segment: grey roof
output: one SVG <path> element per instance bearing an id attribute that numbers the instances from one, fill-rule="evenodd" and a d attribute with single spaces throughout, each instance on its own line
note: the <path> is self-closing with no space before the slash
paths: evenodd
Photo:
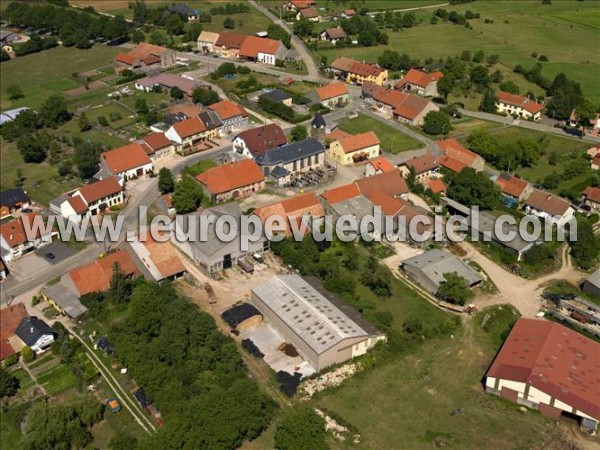
<path id="1" fill-rule="evenodd" d="M 589 276 L 586 280 L 586 282 L 600 289 L 600 268 L 599 268 Z"/>
<path id="2" fill-rule="evenodd" d="M 0 205 L 12 208 L 16 206 L 19 203 L 25 203 L 29 201 L 29 198 L 26 193 L 22 188 L 13 188 L 15 189 L 10 189 L 0 192 Z"/>
<path id="3" fill-rule="evenodd" d="M 324 118 L 323 117 L 320 113 L 317 113 L 313 119 L 310 125 L 314 128 L 324 128 L 326 127 L 326 123 Z"/>
<path id="4" fill-rule="evenodd" d="M 281 178 L 285 177 L 289 175 L 289 171 L 283 167 L 281 166 L 277 166 L 271 171 L 270 175 L 274 178 Z"/>
<path id="5" fill-rule="evenodd" d="M 280 275 L 274 277 L 251 290 L 259 299 L 285 323 L 307 344 L 319 355 L 346 339 L 370 336 L 367 332 L 310 284 L 298 275 Z"/>
<path id="6" fill-rule="evenodd" d="M 13 121 L 21 112 L 31 109 L 27 107 L 21 107 L 12 110 L 4 111 L 4 112 L 0 114 L 0 125 Z"/>
<path id="7" fill-rule="evenodd" d="M 265 154 L 260 155 L 255 158 L 256 163 L 260 166 L 269 166 L 279 164 L 287 164 L 310 156 L 319 154 L 324 152 L 326 150 L 319 141 L 313 138 L 309 138 L 302 141 L 296 142 L 269 150 Z"/>
<path id="8" fill-rule="evenodd" d="M 179 4 L 174 4 L 169 7 L 168 11 L 170 12 L 188 16 L 194 14 L 198 14 L 198 10 L 196 10 L 192 9 L 189 5 L 181 3 L 177 3 Z"/>
<path id="9" fill-rule="evenodd" d="M 279 89 L 275 89 L 268 91 L 261 94 L 260 97 L 263 97 L 273 101 L 283 101 L 289 99 L 293 97 L 292 95 L 286 92 Z"/>
<path id="10" fill-rule="evenodd" d="M 343 201 L 330 205 L 331 209 L 339 216 L 346 215 L 352 215 L 360 219 L 365 216 L 373 214 L 373 205 L 365 196 L 360 195 Z"/>
<path id="11" fill-rule="evenodd" d="M 32 316 L 23 318 L 14 333 L 28 346 L 32 346 L 43 336 L 48 334 L 55 335 L 54 330 L 45 322 L 35 316 Z"/>
<path id="12" fill-rule="evenodd" d="M 470 267 L 457 257 L 451 254 L 438 249 L 434 249 L 427 252 L 402 261 L 402 265 L 414 268 L 419 270 L 433 283 L 438 287 L 444 280 L 444 274 L 455 272 L 459 275 L 465 278 L 469 285 L 472 285 L 482 281 L 482 278 Z"/>
<path id="13" fill-rule="evenodd" d="M 217 113 L 209 109 L 207 109 L 198 114 L 199 118 L 208 130 L 212 129 L 217 128 L 223 125 L 223 124 Z"/>
<path id="14" fill-rule="evenodd" d="M 291 49 L 289 50 L 287 50 L 285 54 L 285 59 L 292 60 L 297 60 L 301 59 L 301 55 L 300 54 L 297 50 Z"/>
<path id="15" fill-rule="evenodd" d="M 88 311 L 87 307 L 82 304 L 79 299 L 79 293 L 71 278 L 67 273 L 61 277 L 61 282 L 46 287 L 43 294 L 56 303 L 61 308 L 72 318 L 76 318 Z"/>
<path id="16" fill-rule="evenodd" d="M 50 207 L 54 206 L 58 208 L 67 200 L 67 197 L 63 195 L 61 195 L 53 199 L 49 202 Z"/>

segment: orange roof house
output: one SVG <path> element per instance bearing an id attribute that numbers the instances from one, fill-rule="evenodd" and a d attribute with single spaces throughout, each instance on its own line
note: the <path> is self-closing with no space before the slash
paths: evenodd
<path id="1" fill-rule="evenodd" d="M 121 147 L 101 153 L 101 164 L 113 175 L 122 175 L 126 178 L 142 175 L 146 172 L 152 170 L 152 163 L 144 145 L 137 143 L 132 143 Z"/>
<path id="2" fill-rule="evenodd" d="M 439 194 L 445 192 L 447 187 L 442 178 L 432 178 L 434 179 L 429 179 L 424 181 L 423 183 L 426 189 L 430 189 L 433 194 Z"/>
<path id="3" fill-rule="evenodd" d="M 444 155 L 438 159 L 441 166 L 453 172 L 458 173 L 460 172 L 468 166 L 463 163 L 457 159 L 451 157 Z"/>
<path id="4" fill-rule="evenodd" d="M 115 63 L 118 68 L 125 69 L 127 68 L 132 69 L 148 67 L 159 64 L 163 67 L 167 67 L 171 65 L 175 64 L 175 52 L 167 48 L 143 42 L 139 44 L 128 53 L 119 53 L 115 58 Z"/>
<path id="5" fill-rule="evenodd" d="M 437 83 L 443 76 L 443 72 L 437 72 L 427 73 L 411 68 L 406 74 L 394 87 L 395 89 L 408 91 L 409 92 L 413 92 L 420 95 L 433 96 L 438 95 L 437 88 Z"/>
<path id="6" fill-rule="evenodd" d="M 258 208 L 254 212 L 261 220 L 264 224 L 269 216 L 278 216 L 286 219 L 285 225 L 286 227 L 285 236 L 292 236 L 292 227 L 291 222 L 295 220 L 298 224 L 303 216 L 309 216 L 313 219 L 320 219 L 324 217 L 324 210 L 316 195 L 312 192 L 295 196 L 285 200 Z"/>
<path id="7" fill-rule="evenodd" d="M 17 353 L 17 349 L 12 346 L 10 341 L 19 325 L 23 319 L 29 316 L 24 304 L 22 303 L 16 303 L 16 304 L 0 309 L 0 360 L 2 360 Z"/>
<path id="8" fill-rule="evenodd" d="M 172 148 L 173 144 L 166 136 L 164 133 L 155 132 L 147 135 L 141 138 L 146 146 L 146 151 L 150 156 L 154 155 L 162 150 Z"/>
<path id="9" fill-rule="evenodd" d="M 40 220 L 41 216 L 33 211 L 32 213 L 24 214 L 12 220 L 0 224 L 0 236 L 7 246 L 17 252 L 16 256 L 21 253 L 17 251 L 19 247 L 33 241 L 30 241 L 27 235 L 25 227 L 23 223 L 26 219 L 31 226 L 36 220 Z M 52 236 L 59 234 L 55 229 L 49 234 L 42 235 L 42 230 L 38 229 L 34 239 L 39 240 L 51 240 Z M 11 255 L 5 257 L 5 260 L 10 260 L 12 259 Z"/>
<path id="10" fill-rule="evenodd" d="M 266 62 L 261 55 L 270 55 L 278 59 L 282 55 L 284 46 L 281 41 L 267 38 L 261 38 L 253 36 L 247 36 L 240 47 L 239 56 L 263 62 Z M 275 65 L 275 59 L 271 64 Z"/>
<path id="11" fill-rule="evenodd" d="M 502 91 L 499 91 L 496 95 L 497 101 L 496 106 L 500 112 L 505 112 L 512 115 L 516 115 L 534 119 L 539 118 L 540 113 L 544 109 L 544 105 L 536 102 L 535 100 L 531 100 L 527 97 Z"/>
<path id="12" fill-rule="evenodd" d="M 388 159 L 384 157 L 379 157 L 368 161 L 365 167 L 365 176 L 369 176 L 381 173 L 390 172 L 396 169 L 392 163 Z"/>
<path id="13" fill-rule="evenodd" d="M 183 274 L 186 270 L 183 262 L 176 248 L 170 242 L 159 242 L 154 240 L 151 233 L 148 233 L 146 241 L 141 241 L 137 240 L 130 243 L 131 248 L 135 254 L 139 262 L 152 277 L 156 281 L 160 281 L 164 279 L 173 279 Z"/>
<path id="14" fill-rule="evenodd" d="M 246 159 L 226 164 L 209 169 L 197 176 L 196 180 L 202 185 L 204 189 L 211 197 L 217 201 L 222 201 L 231 198 L 238 198 L 243 196 L 247 196 L 264 188 L 264 175 L 254 160 Z"/>
<path id="15" fill-rule="evenodd" d="M 473 168 L 477 171 L 483 171 L 486 162 L 480 156 L 464 147 L 455 139 L 451 138 L 452 139 L 440 140 L 437 143 L 443 155 L 458 161 L 464 166 Z M 443 164 L 441 158 L 439 163 Z"/>
<path id="16" fill-rule="evenodd" d="M 215 111 L 221 120 L 224 121 L 238 116 L 247 117 L 248 113 L 244 108 L 244 107 L 234 102 L 228 100 L 224 100 L 208 106 L 208 109 Z"/>
<path id="17" fill-rule="evenodd" d="M 198 135 L 206 131 L 207 129 L 204 123 L 197 117 L 193 117 L 179 122 L 175 122 L 171 127 L 179 137 L 181 139 L 189 138 L 189 137 Z"/>
<path id="18" fill-rule="evenodd" d="M 341 147 L 345 153 L 352 153 L 364 149 L 368 147 L 375 146 L 381 144 L 377 136 L 372 130 L 368 132 L 363 133 L 356 135 L 351 135 L 341 139 L 339 142 Z"/>
<path id="19" fill-rule="evenodd" d="M 590 206 L 594 209 L 600 209 L 600 188 L 588 186 L 582 193 L 582 197 L 585 204 Z"/>
<path id="20" fill-rule="evenodd" d="M 323 101 L 332 99 L 336 99 L 339 97 L 350 95 L 346 85 L 340 82 L 335 82 L 318 88 L 315 90 L 320 101 Z"/>
<path id="21" fill-rule="evenodd" d="M 79 189 L 80 194 L 88 205 L 97 201 L 118 193 L 123 189 L 114 176 L 110 176 L 102 180 L 88 184 Z"/>
<path id="22" fill-rule="evenodd" d="M 502 193 L 506 195 L 514 198 L 519 200 L 523 200 L 532 192 L 532 188 L 529 182 L 523 179 L 507 174 L 500 174 L 495 180 L 495 184 L 500 187 Z"/>
<path id="23" fill-rule="evenodd" d="M 361 195 L 360 191 L 358 187 L 354 182 L 350 184 L 341 186 L 325 191 L 321 196 L 328 204 L 332 205 L 349 199 Z"/>

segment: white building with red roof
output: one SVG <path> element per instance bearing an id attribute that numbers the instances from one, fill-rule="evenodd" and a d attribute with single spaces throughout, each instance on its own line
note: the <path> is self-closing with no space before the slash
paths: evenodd
<path id="1" fill-rule="evenodd" d="M 11 261 L 51 242 L 58 234 L 57 230 L 46 231 L 35 227 L 35 221 L 41 221 L 42 217 L 35 213 L 24 214 L 19 217 L 3 223 L 0 226 L 0 254 L 5 262 L 10 263 Z"/>
<path id="2" fill-rule="evenodd" d="M 524 96 L 501 91 L 496 94 L 496 107 L 498 112 L 513 116 L 531 120 L 537 120 L 541 117 L 541 113 L 544 108 L 544 105 L 536 102 L 536 101 Z"/>
<path id="3" fill-rule="evenodd" d="M 208 109 L 214 111 L 218 116 L 222 123 L 221 133 L 230 133 L 237 130 L 247 128 L 248 124 L 248 113 L 243 106 L 229 100 L 223 100 L 208 106 Z"/>
<path id="4" fill-rule="evenodd" d="M 153 69 L 162 69 L 170 67 L 176 64 L 176 51 L 171 49 L 143 42 L 139 44 L 127 53 L 119 53 L 114 60 L 115 65 L 118 71 L 129 70 L 140 72 L 147 71 Z"/>
<path id="5" fill-rule="evenodd" d="M 237 199 L 249 196 L 264 189 L 265 179 L 261 170 L 254 160 L 246 159 L 211 168 L 197 176 L 196 179 L 201 185 L 205 193 L 210 197 L 213 202 L 221 202 L 233 199 Z"/>
<path id="6" fill-rule="evenodd" d="M 600 188 L 596 187 L 588 186 L 582 193 L 582 200 L 583 204 L 588 206 L 592 210 L 596 211 L 600 210 Z"/>
<path id="7" fill-rule="evenodd" d="M 600 418 L 600 344 L 558 323 L 538 319 L 520 318 L 516 322 L 485 376 L 485 391 L 502 397 L 510 401 L 538 410 L 545 415 L 557 420 L 564 412 L 578 417 L 586 429 L 595 432 Z"/>
<path id="8" fill-rule="evenodd" d="M 145 144 L 145 149 L 152 161 L 156 160 L 173 153 L 175 149 L 174 143 L 162 132 L 153 132 L 141 138 L 140 143 Z"/>
<path id="9" fill-rule="evenodd" d="M 443 76 L 443 72 L 434 72 L 428 73 L 411 68 L 399 82 L 393 87 L 396 89 L 424 96 L 434 97 L 438 95 L 437 83 Z"/>
<path id="10" fill-rule="evenodd" d="M 254 36 L 247 36 L 243 41 L 239 51 L 239 56 L 253 61 L 275 66 L 277 60 L 283 60 L 286 50 L 286 49 L 281 41 L 267 38 L 261 38 Z"/>
<path id="11" fill-rule="evenodd" d="M 121 147 L 101 153 L 100 158 L 101 173 L 107 173 L 125 181 L 142 176 L 153 171 L 153 165 L 144 144 L 136 143 L 132 143 Z"/>

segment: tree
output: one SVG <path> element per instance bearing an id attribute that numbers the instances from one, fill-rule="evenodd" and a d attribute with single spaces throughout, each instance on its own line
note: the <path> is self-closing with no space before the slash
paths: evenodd
<path id="1" fill-rule="evenodd" d="M 235 22 L 231 17 L 230 19 L 229 17 L 225 19 L 223 23 L 223 27 L 227 29 L 234 29 L 235 27 Z"/>
<path id="2" fill-rule="evenodd" d="M 172 14 L 166 19 L 165 24 L 166 30 L 169 35 L 177 35 L 177 36 L 185 34 L 185 25 L 180 15 L 178 14 Z"/>
<path id="3" fill-rule="evenodd" d="M 526 252 L 524 256 L 524 260 L 527 264 L 534 265 L 539 265 L 546 264 L 551 265 L 556 256 L 556 252 L 546 244 L 542 244 L 538 245 L 534 245 L 530 250 Z"/>
<path id="4" fill-rule="evenodd" d="M 184 97 L 184 93 L 179 87 L 175 86 L 173 86 L 170 91 L 170 94 L 171 98 L 179 100 L 183 98 Z"/>
<path id="5" fill-rule="evenodd" d="M 202 24 L 198 23 L 199 22 L 189 23 L 185 36 L 185 40 L 188 42 L 196 42 L 199 36 L 203 29 L 203 28 Z"/>
<path id="6" fill-rule="evenodd" d="M 163 194 L 173 192 L 175 187 L 175 183 L 174 178 L 170 169 L 165 167 L 164 167 L 159 170 L 158 189 Z"/>
<path id="7" fill-rule="evenodd" d="M 75 152 L 75 162 L 77 166 L 79 174 L 82 179 L 90 179 L 96 174 L 99 168 L 99 157 L 103 147 L 98 143 L 86 140 L 78 140 L 74 142 Z"/>
<path id="8" fill-rule="evenodd" d="M 13 84 L 8 85 L 6 89 L 6 93 L 9 97 L 10 100 L 17 100 L 23 98 L 24 98 L 24 94 L 22 90 L 18 84 L 13 83 Z"/>
<path id="9" fill-rule="evenodd" d="M 579 124 L 585 127 L 591 127 L 591 121 L 595 119 L 597 114 L 596 109 L 593 103 L 586 99 L 576 108 L 576 116 Z"/>
<path id="10" fill-rule="evenodd" d="M 0 366 L 0 398 L 6 397 L 10 397 L 16 394 L 19 388 L 20 384 L 18 379 L 6 370 Z"/>
<path id="11" fill-rule="evenodd" d="M 114 303 L 123 303 L 129 300 L 130 297 L 133 290 L 133 285 L 126 277 L 119 263 L 115 263 L 112 268 L 112 275 L 109 289 L 106 294 L 106 299 Z"/>
<path id="12" fill-rule="evenodd" d="M 54 94 L 47 98 L 40 110 L 40 115 L 46 126 L 56 127 L 71 119 L 71 115 L 68 110 L 66 98 L 59 94 Z"/>
<path id="13" fill-rule="evenodd" d="M 166 40 L 164 34 L 159 30 L 158 29 L 154 29 L 154 30 L 150 32 L 150 38 L 149 40 L 151 44 L 155 45 L 159 45 L 161 46 L 166 44 Z"/>
<path id="14" fill-rule="evenodd" d="M 9 54 L 3 47 L 0 51 L 0 62 L 8 61 L 11 59 Z"/>
<path id="15" fill-rule="evenodd" d="M 25 346 L 20 350 L 20 354 L 23 359 L 25 362 L 29 362 L 33 361 L 35 357 L 35 353 L 33 351 L 30 346 Z"/>
<path id="16" fill-rule="evenodd" d="M 84 111 L 80 116 L 78 122 L 80 130 L 80 131 L 84 132 L 90 130 L 92 127 L 90 121 Z"/>
<path id="17" fill-rule="evenodd" d="M 455 77 L 453 73 L 446 73 L 443 78 L 438 81 L 438 91 L 443 97 L 446 100 L 454 88 L 455 81 Z"/>
<path id="18" fill-rule="evenodd" d="M 267 31 L 268 37 L 275 40 L 280 40 L 288 49 L 291 48 L 291 35 L 287 31 L 277 24 L 272 23 L 268 26 Z"/>
<path id="19" fill-rule="evenodd" d="M 490 84 L 491 78 L 490 80 L 489 72 L 488 68 L 482 65 L 476 65 L 471 69 L 470 74 L 470 80 L 475 84 L 481 86 L 486 87 Z"/>
<path id="20" fill-rule="evenodd" d="M 134 30 L 131 36 L 132 43 L 133 42 L 137 44 L 145 41 L 145 36 L 144 32 L 138 29 L 137 29 L 135 30 Z"/>
<path id="21" fill-rule="evenodd" d="M 480 110 L 484 112 L 492 113 L 496 113 L 497 109 L 496 108 L 496 97 L 495 92 L 491 89 L 486 89 L 483 96 L 482 100 L 480 104 Z"/>
<path id="22" fill-rule="evenodd" d="M 149 108 L 145 99 L 140 97 L 139 96 L 136 100 L 135 107 L 137 113 L 141 115 L 143 115 L 147 113 L 149 109 Z"/>
<path id="23" fill-rule="evenodd" d="M 302 141 L 308 137 L 308 133 L 306 127 L 302 125 L 296 125 L 291 131 L 290 135 L 292 143 L 293 142 Z"/>
<path id="24" fill-rule="evenodd" d="M 215 91 L 202 88 L 198 87 L 199 88 L 194 89 L 192 95 L 192 101 L 195 103 L 199 103 L 206 106 L 219 102 L 220 100 L 218 93 Z"/>
<path id="25" fill-rule="evenodd" d="M 486 59 L 486 62 L 491 66 L 497 64 L 499 61 L 499 55 L 497 54 L 491 54 L 493 55 L 489 55 Z"/>
<path id="26" fill-rule="evenodd" d="M 483 210 L 491 210 L 495 208 L 499 205 L 500 189 L 487 175 L 482 172 L 477 172 L 472 168 L 468 167 L 457 173 L 448 172 L 445 176 L 448 185 L 447 192 L 447 196 L 458 202 L 468 206 L 477 205 Z"/>
<path id="27" fill-rule="evenodd" d="M 555 78 L 548 90 L 548 95 L 552 97 L 548 105 L 548 110 L 554 111 L 554 117 L 564 120 L 569 118 L 573 109 L 576 109 L 584 100 L 580 85 L 580 84 L 567 78 L 565 74 L 559 73 Z"/>
<path id="28" fill-rule="evenodd" d="M 434 135 L 444 135 L 449 133 L 452 128 L 449 116 L 445 112 L 441 111 L 431 111 L 425 116 L 424 120 L 423 129 L 427 134 Z"/>
<path id="29" fill-rule="evenodd" d="M 308 406 L 298 406 L 287 413 L 277 426 L 275 433 L 275 447 L 279 450 L 322 450 L 329 449 L 326 440 L 325 420 L 315 412 L 313 408 Z"/>
<path id="30" fill-rule="evenodd" d="M 296 35 L 304 37 L 308 37 L 311 36 L 315 25 L 312 21 L 306 19 L 302 19 L 294 22 L 293 30 Z"/>
<path id="31" fill-rule="evenodd" d="M 444 281 L 440 284 L 438 292 L 439 297 L 451 303 L 460 305 L 464 305 L 473 297 L 473 293 L 470 289 L 467 280 L 456 272 L 444 273 Z"/>
<path id="32" fill-rule="evenodd" d="M 578 266 L 585 270 L 587 270 L 594 267 L 600 253 L 600 241 L 594 234 L 592 226 L 587 218 L 579 216 L 577 216 L 577 239 L 569 241 L 571 248 L 571 254 Z"/>
<path id="33" fill-rule="evenodd" d="M 53 138 L 47 133 L 42 131 L 42 132 L 33 133 L 22 135 L 17 142 L 17 147 L 24 161 L 28 163 L 40 163 L 45 160 L 47 153 L 47 149 Z"/>
<path id="34" fill-rule="evenodd" d="M 479 63 L 483 62 L 485 54 L 484 53 L 482 50 L 478 50 L 473 56 L 472 62 Z"/>
<path id="35" fill-rule="evenodd" d="M 500 87 L 500 90 L 510 93 L 515 94 L 520 94 L 520 88 L 513 82 L 509 80 L 508 81 L 502 82 L 499 87 Z"/>
<path id="36" fill-rule="evenodd" d="M 127 450 L 136 449 L 138 441 L 132 434 L 122 432 L 114 435 L 109 442 L 109 450 Z"/>
<path id="37" fill-rule="evenodd" d="M 172 203 L 178 214 L 181 214 L 191 212 L 196 210 L 200 204 L 202 199 L 202 189 L 199 183 L 195 179 L 188 175 L 184 175 L 180 181 L 176 184 L 172 199 Z"/>

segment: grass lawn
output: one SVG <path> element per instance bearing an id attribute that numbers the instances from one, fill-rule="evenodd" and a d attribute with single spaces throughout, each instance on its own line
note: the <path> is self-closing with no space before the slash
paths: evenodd
<path id="1" fill-rule="evenodd" d="M 54 359 L 54 355 L 50 354 L 47 354 L 27 365 L 30 369 L 34 369 Z"/>
<path id="2" fill-rule="evenodd" d="M 72 78 L 73 72 L 84 72 L 88 70 L 112 63 L 113 57 L 118 53 L 119 49 L 102 45 L 94 45 L 91 49 L 81 50 L 73 48 L 59 47 L 16 58 L 4 63 L 0 66 L 0 83 L 1 97 L 0 106 L 2 110 L 22 106 L 38 109 L 49 95 L 81 86 L 79 82 Z M 4 94 L 7 86 L 16 83 L 21 87 L 26 97 L 13 102 Z"/>
<path id="3" fill-rule="evenodd" d="M 482 49 L 487 54 L 498 54 L 502 64 L 511 69 L 518 63 L 529 69 L 537 61 L 530 56 L 533 52 L 546 55 L 550 61 L 544 64 L 543 74 L 550 79 L 561 72 L 581 83 L 585 95 L 595 102 L 600 101 L 600 86 L 597 82 L 597 75 L 600 69 L 600 61 L 592 56 L 588 47 L 579 42 L 597 42 L 600 28 L 600 9 L 597 2 L 578 2 L 556 1 L 544 6 L 540 1 L 487 1 L 452 6 L 444 6 L 445 10 L 463 12 L 469 9 L 482 15 L 480 19 L 470 20 L 473 30 L 460 26 L 441 23 L 429 25 L 433 11 L 421 11 L 416 15 L 423 21 L 416 27 L 395 32 L 390 29 L 386 30 L 390 43 L 386 46 L 318 50 L 316 60 L 320 60 L 321 55 L 326 55 L 329 61 L 339 56 L 349 56 L 360 60 L 375 61 L 384 50 L 395 50 L 407 53 L 423 62 L 428 58 L 436 59 L 459 54 L 464 50 L 475 52 Z M 493 23 L 484 23 L 484 19 L 492 19 Z"/>
<path id="4" fill-rule="evenodd" d="M 206 160 L 200 161 L 192 165 L 186 166 L 184 170 L 184 173 L 188 174 L 194 177 L 211 168 L 216 166 L 216 163 L 209 159 L 210 160 Z"/>
<path id="5" fill-rule="evenodd" d="M 37 378 L 38 383 L 44 387 L 49 395 L 54 395 L 76 386 L 77 380 L 67 365 L 59 365 L 41 373 Z"/>
<path id="6" fill-rule="evenodd" d="M 371 131 L 375 132 L 381 143 L 382 149 L 391 153 L 396 154 L 408 150 L 423 147 L 420 142 L 402 133 L 380 121 L 359 113 L 358 117 L 351 119 L 346 118 L 338 124 L 339 128 L 352 134 L 356 134 Z"/>
<path id="7" fill-rule="evenodd" d="M 108 120 L 109 124 L 112 129 L 118 129 L 136 122 L 137 119 L 135 114 L 132 113 L 117 103 L 113 101 L 105 105 L 93 108 L 87 111 L 86 114 L 91 123 L 96 123 L 99 117 L 103 116 Z"/>
<path id="8" fill-rule="evenodd" d="M 24 369 L 18 369 L 10 373 L 19 380 L 19 394 L 22 395 L 34 384 L 34 382 L 29 375 Z"/>

